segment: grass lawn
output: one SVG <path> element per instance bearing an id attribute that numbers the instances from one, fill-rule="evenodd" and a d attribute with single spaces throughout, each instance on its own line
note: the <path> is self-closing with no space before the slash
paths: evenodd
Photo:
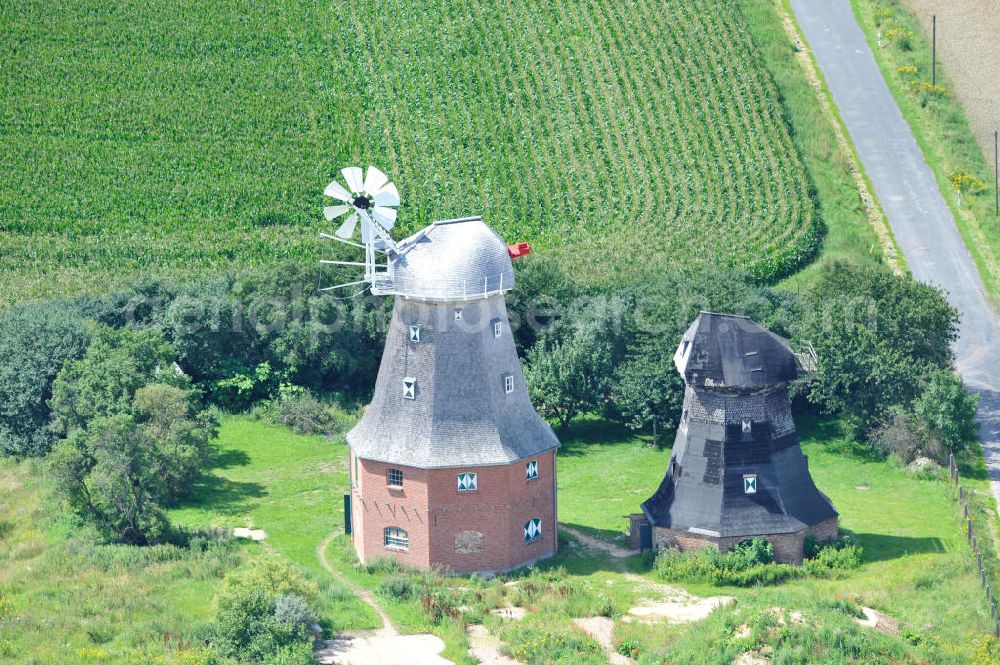
<path id="1" fill-rule="evenodd" d="M 809 579 L 793 581 L 773 588 L 747 589 L 693 585 L 688 589 L 702 595 L 728 594 L 737 597 L 737 607 L 765 608 L 772 606 L 806 610 L 815 609 L 817 599 L 844 599 L 884 611 L 900 621 L 901 627 L 923 636 L 925 646 L 917 648 L 915 657 L 925 654 L 941 662 L 970 663 L 976 645 L 992 628 L 950 485 L 940 481 L 916 480 L 906 471 L 864 456 L 843 440 L 837 422 L 801 414 L 796 418 L 813 477 L 820 488 L 831 498 L 840 513 L 842 531 L 864 546 L 866 563 L 861 570 L 837 579 Z M 596 530 L 620 532 L 624 522 L 620 515 L 637 509 L 639 503 L 653 493 L 665 470 L 669 451 L 659 451 L 619 429 L 617 439 L 611 427 L 587 419 L 573 424 L 560 457 L 560 521 Z M 723 634 L 732 626 L 720 621 L 658 633 L 634 627 L 623 628 L 622 635 L 635 636 L 665 646 L 713 639 L 712 630 Z M 983 478 L 964 481 L 967 486 L 987 491 Z M 617 497 L 631 497 L 630 506 Z"/>
<path id="2" fill-rule="evenodd" d="M 169 546 L 142 548 L 123 546 L 96 546 L 70 537 L 73 527 L 50 501 L 42 464 L 35 462 L 15 463 L 0 457 L 0 662 L 38 665 L 110 662 L 123 663 L 172 663 L 182 648 L 198 647 L 211 616 L 211 597 L 224 574 L 245 560 L 249 554 L 237 545 L 201 552 Z"/>
<path id="3" fill-rule="evenodd" d="M 265 530 L 268 535 L 265 546 L 286 556 L 320 581 L 330 579 L 317 557 L 317 546 L 330 534 L 343 528 L 343 495 L 347 490 L 346 446 L 342 440 L 331 440 L 318 436 L 301 436 L 247 417 L 224 418 L 217 443 L 220 466 L 200 484 L 185 505 L 171 511 L 171 519 L 180 525 L 194 528 L 251 526 Z M 379 627 L 380 623 L 374 612 L 344 587 L 334 582 L 324 592 L 323 617 L 325 626 L 333 631 Z"/>
<path id="4" fill-rule="evenodd" d="M 218 440 L 219 466 L 171 516 L 179 524 L 194 528 L 251 525 L 269 532 L 264 544 L 240 543 L 213 554 L 170 547 L 149 549 L 85 545 L 68 537 L 68 523 L 43 504 L 46 482 L 38 464 L 2 462 L 0 473 L 0 607 L 11 606 L 10 615 L 0 621 L 0 652 L 7 663 L 69 662 L 124 662 L 140 653 L 170 664 L 182 643 L 198 644 L 211 617 L 211 598 L 223 574 L 266 548 L 288 557 L 322 584 L 324 625 L 333 630 L 377 627 L 377 616 L 321 568 L 316 550 L 321 540 L 342 527 L 342 495 L 348 486 L 343 442 L 300 436 L 246 417 L 226 417 Z M 699 624 L 664 628 L 618 622 L 616 640 L 636 640 L 650 659 L 660 648 L 673 655 L 671 662 L 721 662 L 719 654 L 743 644 L 731 638 L 738 624 L 757 621 L 773 606 L 803 611 L 818 625 L 816 637 L 826 647 L 842 640 L 875 640 L 884 653 L 897 653 L 898 662 L 969 662 L 991 626 L 948 483 L 915 479 L 906 471 L 864 456 L 843 441 L 836 422 L 805 415 L 797 418 L 814 477 L 840 510 L 842 527 L 865 548 L 865 566 L 835 579 L 802 579 L 774 587 L 747 589 L 689 585 L 689 590 L 702 595 L 733 594 L 738 602 Z M 525 605 L 548 620 L 519 631 L 500 625 L 485 612 L 483 619 L 491 629 L 529 646 L 537 631 L 573 632 L 572 617 L 625 611 L 659 579 L 638 554 L 620 561 L 588 551 L 563 532 L 561 553 L 514 587 L 467 578 L 424 578 L 441 602 L 487 608 L 508 602 Z M 648 439 L 594 418 L 582 418 L 564 432 L 559 471 L 561 521 L 604 538 L 618 538 L 629 514 L 657 487 L 670 453 L 648 446 Z M 404 632 L 434 631 L 446 641 L 448 658 L 467 663 L 463 624 L 445 615 L 439 622 L 431 620 L 418 597 L 396 598 L 382 594 L 384 607 Z M 874 607 L 899 620 L 905 638 L 870 636 L 835 610 L 837 601 Z M 354 582 L 377 593 L 387 572 L 357 570 L 349 540 L 344 535 L 332 541 L 326 555 L 335 568 Z M 985 481 L 977 478 L 966 484 L 984 491 Z"/>
<path id="5" fill-rule="evenodd" d="M 615 638 L 639 641 L 648 654 L 661 647 L 683 657 L 676 662 L 721 662 L 702 646 L 730 639 L 735 626 L 776 606 L 804 612 L 831 632 L 879 643 L 886 652 L 897 653 L 900 662 L 970 663 L 991 626 L 950 484 L 937 480 L 917 480 L 907 471 L 870 458 L 843 440 L 837 422 L 802 414 L 797 419 L 815 480 L 840 510 L 842 529 L 864 547 L 866 564 L 859 570 L 830 579 L 804 579 L 769 588 L 748 589 L 691 584 L 687 589 L 701 595 L 733 594 L 738 603 L 706 622 L 689 626 L 655 627 L 619 622 Z M 559 454 L 559 521 L 604 538 L 619 539 L 625 527 L 625 517 L 655 490 L 666 467 L 669 451 L 648 446 L 648 439 L 595 418 L 582 418 L 561 434 L 564 445 Z M 639 596 L 650 592 L 622 573 L 637 574 L 649 582 L 660 581 L 638 555 L 617 561 L 606 555 L 595 555 L 576 545 L 570 534 L 561 534 L 562 552 L 539 569 L 564 568 L 567 582 L 589 594 L 600 594 L 622 612 Z M 876 608 L 898 620 L 907 639 L 869 635 L 831 608 L 839 601 Z M 328 555 L 335 566 L 361 586 L 377 591 L 387 573 L 356 571 L 350 542 L 344 537 L 332 543 Z M 432 629 L 415 599 L 399 601 L 386 598 L 384 606 L 403 629 L 418 631 Z M 534 600 L 553 626 L 570 627 L 570 618 L 593 608 L 554 604 L 551 599 Z M 464 639 L 446 621 L 451 637 L 449 652 L 460 652 Z M 967 486 L 986 491 L 983 478 L 965 481 Z M 824 644 L 835 644 L 837 637 L 823 633 Z M 469 583 L 454 579 L 449 585 L 461 587 Z"/>

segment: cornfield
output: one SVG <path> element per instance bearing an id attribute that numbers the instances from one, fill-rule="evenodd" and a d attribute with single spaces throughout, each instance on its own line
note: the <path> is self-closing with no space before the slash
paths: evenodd
<path id="1" fill-rule="evenodd" d="M 322 251 L 315 234 L 324 229 L 322 188 L 342 165 L 374 163 L 391 175 L 403 194 L 398 237 L 436 218 L 480 214 L 511 242 L 523 240 L 587 267 L 595 279 L 642 279 L 644 272 L 677 262 L 741 268 L 769 281 L 800 268 L 817 251 L 821 224 L 775 88 L 735 8 L 721 0 L 560 1 L 468 0 L 246 3 L 148 0 L 111 3 L 83 0 L 72 3 L 20 2 L 1 12 L 0 125 L 5 150 L 0 151 L 0 303 L 48 294 L 103 290 L 144 273 L 188 275 L 264 264 L 288 258 L 315 261 Z"/>

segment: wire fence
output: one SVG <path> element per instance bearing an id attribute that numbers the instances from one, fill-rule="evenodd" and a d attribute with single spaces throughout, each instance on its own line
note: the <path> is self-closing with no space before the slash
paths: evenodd
<path id="1" fill-rule="evenodd" d="M 981 583 L 984 590 L 986 602 L 990 610 L 992 620 L 994 624 L 993 636 L 1000 639 L 1000 616 L 991 583 L 991 576 L 985 563 L 980 545 L 981 539 L 977 532 L 974 520 L 975 507 L 970 507 L 969 492 L 962 486 L 956 462 L 953 454 L 949 454 L 949 471 L 951 479 L 956 485 L 958 493 L 958 501 L 962 507 L 966 526 L 968 540 L 975 556 Z M 987 533 L 984 538 L 992 538 Z"/>

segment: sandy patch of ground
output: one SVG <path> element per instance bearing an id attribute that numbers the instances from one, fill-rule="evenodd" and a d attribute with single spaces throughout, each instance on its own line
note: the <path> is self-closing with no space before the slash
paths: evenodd
<path id="1" fill-rule="evenodd" d="M 615 649 L 612 639 L 614 628 L 614 623 L 610 618 L 599 616 L 598 617 L 580 618 L 573 619 L 575 624 L 594 639 L 602 646 L 611 665 L 630 665 L 632 659 L 618 653 Z"/>
<path id="2" fill-rule="evenodd" d="M 755 652 L 749 651 L 741 654 L 732 661 L 732 665 L 769 665 L 770 661 L 765 658 L 761 655 Z"/>
<path id="3" fill-rule="evenodd" d="M 498 608 L 492 610 L 491 613 L 503 619 L 520 620 L 526 616 L 527 612 L 526 608 L 519 607 L 508 606 L 504 607 Z"/>
<path id="4" fill-rule="evenodd" d="M 326 642 L 323 648 L 315 652 L 316 660 L 323 665 L 455 665 L 450 661 L 439 656 L 445 647 L 444 642 L 436 636 L 427 634 L 386 636 L 380 633 L 364 636 L 360 635 L 340 638 Z"/>
<path id="5" fill-rule="evenodd" d="M 631 550 L 597 538 L 589 535 L 575 528 L 560 524 L 560 528 L 573 536 L 587 549 L 601 551 L 607 553 L 616 558 L 624 558 L 637 553 L 635 550 Z"/>
<path id="6" fill-rule="evenodd" d="M 467 630 L 470 646 L 469 653 L 480 661 L 480 665 L 522 665 L 518 662 L 499 652 L 501 641 L 489 633 L 487 629 L 481 625 L 470 625 Z"/>
<path id="7" fill-rule="evenodd" d="M 234 538 L 251 539 L 254 541 L 261 541 L 266 539 L 267 535 L 265 531 L 261 529 L 239 528 L 233 528 L 233 534 Z"/>
<path id="8" fill-rule="evenodd" d="M 991 164 L 993 155 L 993 133 L 1000 121 L 1000 19 L 1000 0 L 905 0 L 904 4 L 917 16 L 930 42 L 932 14 L 937 16 L 938 57 L 954 87 L 954 91 L 964 107 L 976 138 Z"/>
<path id="9" fill-rule="evenodd" d="M 863 626 L 871 628 L 890 635 L 899 635 L 899 629 L 898 621 L 883 613 L 868 607 L 862 607 L 861 609 L 865 616 L 864 620 L 856 617 L 855 621 Z"/>
<path id="10" fill-rule="evenodd" d="M 640 623 L 687 623 L 703 620 L 714 610 L 735 602 L 735 598 L 728 596 L 699 597 L 689 593 L 682 588 L 663 584 L 651 584 L 646 580 L 634 575 L 626 575 L 629 580 L 640 583 L 661 596 L 660 600 L 642 599 L 637 606 L 631 608 L 628 613 L 622 620 L 626 622 L 636 621 Z"/>

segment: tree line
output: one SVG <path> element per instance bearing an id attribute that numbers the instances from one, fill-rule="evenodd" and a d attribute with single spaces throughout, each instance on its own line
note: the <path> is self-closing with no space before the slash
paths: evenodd
<path id="1" fill-rule="evenodd" d="M 229 276 L 181 283 L 146 279 L 125 290 L 104 295 L 21 304 L 0 312 L 0 452 L 12 456 L 47 456 L 60 496 L 103 540 L 141 544 L 165 541 L 172 536 L 164 509 L 188 493 L 197 477 L 210 466 L 218 411 L 241 412 L 265 403 L 275 419 L 300 431 L 330 431 L 330 398 L 361 404 L 371 397 L 391 307 L 389 299 L 340 300 L 319 293 L 320 269 L 283 265 L 248 276 Z M 958 317 L 939 290 L 881 268 L 831 262 L 802 293 L 762 285 L 746 275 L 728 272 L 680 271 L 649 276 L 640 284 L 612 290 L 583 287 L 540 256 L 518 262 L 518 286 L 508 297 L 512 327 L 533 401 L 543 415 L 564 428 L 580 414 L 598 412 L 638 430 L 657 427 L 669 437 L 682 409 L 683 385 L 672 360 L 680 335 L 701 309 L 744 314 L 798 344 L 811 341 L 819 357 L 819 370 L 810 381 L 794 387 L 798 406 L 840 415 L 854 438 L 880 453 L 937 457 L 961 450 L 975 438 L 975 402 L 952 369 Z"/>

